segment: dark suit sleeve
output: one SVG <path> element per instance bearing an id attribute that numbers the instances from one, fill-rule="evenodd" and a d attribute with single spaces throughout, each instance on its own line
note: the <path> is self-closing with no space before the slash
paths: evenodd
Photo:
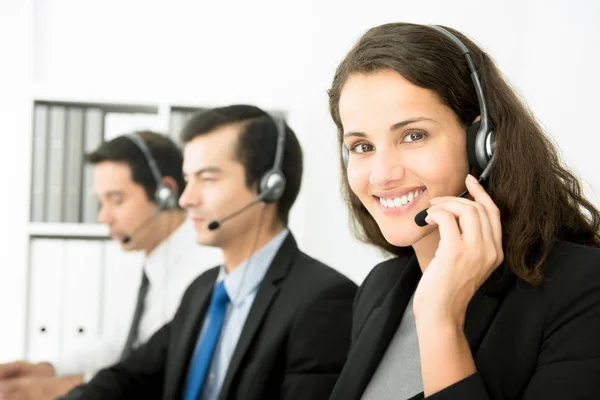
<path id="1" fill-rule="evenodd" d="M 315 298 L 298 316 L 293 325 L 288 342 L 284 375 L 280 400 L 324 400 L 328 399 L 346 360 L 350 345 L 351 334 L 352 304 L 356 289 L 354 283 L 347 281 L 328 290 Z"/>
<path id="2" fill-rule="evenodd" d="M 524 390 L 522 400 L 599 399 L 600 393 L 600 274 L 590 269 L 590 275 L 575 278 L 571 277 L 555 281 L 560 290 L 552 291 L 549 300 L 549 312 L 538 356 L 537 364 L 532 376 Z M 484 400 L 490 399 L 486 393 L 482 378 L 477 373 L 427 398 L 437 400 L 471 399 Z"/>
<path id="3" fill-rule="evenodd" d="M 578 276 L 576 280 L 571 276 L 565 278 L 560 285 L 561 291 L 556 297 L 562 301 L 555 300 L 541 347 L 536 370 L 525 391 L 524 399 L 600 399 L 600 265 L 595 265 L 596 268 L 591 268 Z"/>
<path id="4" fill-rule="evenodd" d="M 147 342 L 139 347 L 126 359 L 106 369 L 99 371 L 89 383 L 78 387 L 62 398 L 63 400 L 129 399 L 137 398 L 144 399 L 160 399 L 163 392 L 164 372 L 167 349 L 170 338 L 170 323 L 160 328 Z"/>

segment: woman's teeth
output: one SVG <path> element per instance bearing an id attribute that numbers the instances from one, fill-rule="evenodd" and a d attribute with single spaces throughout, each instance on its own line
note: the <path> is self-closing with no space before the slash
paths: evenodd
<path id="1" fill-rule="evenodd" d="M 382 205 L 387 208 L 395 208 L 403 206 L 409 203 L 415 199 L 423 193 L 426 189 L 417 189 L 415 191 L 401 197 L 389 198 L 379 198 Z"/>

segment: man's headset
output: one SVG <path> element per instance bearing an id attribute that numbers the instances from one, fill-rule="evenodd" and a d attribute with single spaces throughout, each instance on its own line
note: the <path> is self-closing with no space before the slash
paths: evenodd
<path id="1" fill-rule="evenodd" d="M 162 175 L 159 169 L 155 159 L 152 155 L 146 143 L 136 132 L 124 135 L 123 136 L 133 142 L 142 153 L 151 171 L 153 177 L 156 183 L 156 189 L 154 195 L 154 199 L 156 203 L 156 210 L 147 218 L 129 235 L 124 236 L 122 243 L 126 244 L 130 242 L 133 236 L 143 227 L 152 220 L 157 217 L 160 211 L 165 211 L 177 209 L 178 204 L 178 194 L 172 189 L 164 184 Z"/>
<path id="2" fill-rule="evenodd" d="M 236 216 L 249 208 L 259 202 L 271 203 L 280 199 L 285 192 L 286 180 L 282 170 L 282 166 L 285 147 L 285 135 L 286 131 L 284 118 L 270 116 L 276 126 L 278 136 L 275 157 L 273 166 L 270 170 L 263 174 L 260 180 L 257 197 L 252 202 L 233 213 L 222 219 L 210 222 L 208 226 L 209 230 L 215 230 L 219 228 L 222 223 Z"/>
<path id="3" fill-rule="evenodd" d="M 467 138 L 466 142 L 468 159 L 470 167 L 480 174 L 478 181 L 481 182 L 489 176 L 493 162 L 495 146 L 495 134 L 489 117 L 488 110 L 478 72 L 476 68 L 469 49 L 462 41 L 449 31 L 437 25 L 428 25 L 433 29 L 440 33 L 459 47 L 468 64 L 477 97 L 480 113 L 480 120 L 469 127 L 466 132 Z M 427 208 L 417 214 L 415 218 L 415 223 L 419 226 L 426 226 Z M 349 158 L 349 150 L 342 142 L 342 156 L 344 165 L 347 169 Z M 469 192 L 466 190 L 457 197 L 463 197 Z"/>

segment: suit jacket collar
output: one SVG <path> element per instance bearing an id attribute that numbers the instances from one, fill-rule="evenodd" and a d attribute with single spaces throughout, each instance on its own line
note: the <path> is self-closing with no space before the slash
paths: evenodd
<path id="1" fill-rule="evenodd" d="M 286 276 L 299 250 L 294 236 L 290 231 L 286 237 L 274 258 L 266 274 L 262 284 L 269 282 L 274 285 L 278 283 Z"/>
<path id="2" fill-rule="evenodd" d="M 217 283 L 223 280 L 232 305 L 239 306 L 251 292 L 256 292 L 260 284 L 263 280 L 275 257 L 289 233 L 289 229 L 285 228 L 276 235 L 266 244 L 255 252 L 231 272 L 226 272 L 225 267 L 221 266 L 217 279 Z"/>
<path id="3" fill-rule="evenodd" d="M 504 263 L 495 270 L 474 295 L 468 306 L 465 320 L 464 331 L 474 357 L 477 350 L 498 311 L 503 299 L 508 291 L 515 283 L 516 277 Z"/>
<path id="4" fill-rule="evenodd" d="M 183 387 L 186 381 L 188 368 L 198 337 L 206 313 L 209 305 L 212 292 L 219 271 L 218 267 L 208 271 L 197 280 L 193 285 L 194 292 L 191 296 L 187 305 L 191 310 L 185 315 L 190 319 L 182 327 L 181 331 L 170 331 L 172 336 L 170 340 L 172 346 L 174 342 L 178 344 L 172 351 L 174 356 L 169 358 L 175 360 L 171 368 L 166 364 L 165 385 L 165 398 L 181 398 Z M 173 329 L 173 322 L 170 327 Z"/>
<path id="5" fill-rule="evenodd" d="M 296 256 L 298 249 L 295 239 L 290 231 L 273 260 L 260 286 L 245 323 L 225 376 L 221 390 L 220 398 L 228 398 L 233 381 L 240 369 L 243 359 L 259 329 L 271 305 L 279 291 L 280 282 L 285 278 Z"/>

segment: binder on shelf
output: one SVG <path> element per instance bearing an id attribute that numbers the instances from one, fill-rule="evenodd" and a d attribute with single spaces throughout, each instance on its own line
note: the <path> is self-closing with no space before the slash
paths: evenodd
<path id="1" fill-rule="evenodd" d="M 91 153 L 99 147 L 103 140 L 103 134 L 104 126 L 103 121 L 104 117 L 102 109 L 96 108 L 88 108 L 85 113 L 84 136 L 84 150 L 85 154 Z M 93 167 L 85 162 L 83 168 L 82 197 L 82 216 L 81 221 L 84 223 L 95 223 L 97 218 L 99 203 L 94 193 Z"/>
<path id="2" fill-rule="evenodd" d="M 64 217 L 62 222 L 73 223 L 77 223 L 81 221 L 81 195 L 82 171 L 83 167 L 82 163 L 83 159 L 83 126 L 84 118 L 83 109 L 78 107 L 69 107 L 67 111 L 66 157 L 65 158 L 66 165 L 65 170 L 65 179 L 63 187 L 63 203 L 64 207 L 63 212 Z"/>
<path id="3" fill-rule="evenodd" d="M 60 356 L 62 328 L 61 323 L 61 311 L 63 306 L 61 298 L 64 258 L 64 239 L 53 239 L 35 238 L 30 241 L 30 264 L 28 326 L 26 358 L 33 362 L 55 360 Z"/>
<path id="4" fill-rule="evenodd" d="M 32 140 L 33 144 L 31 187 L 31 209 L 30 220 L 33 222 L 45 222 L 46 191 L 46 177 L 47 167 L 46 162 L 47 158 L 48 134 L 48 106 L 41 104 L 36 104 L 34 109 L 33 136 Z"/>
<path id="5" fill-rule="evenodd" d="M 65 160 L 65 135 L 66 109 L 62 106 L 50 106 L 49 137 L 50 142 L 48 164 L 47 168 L 48 172 L 48 179 L 47 184 L 48 196 L 46 206 L 46 222 L 63 222 L 63 192 Z"/>
<path id="6" fill-rule="evenodd" d="M 102 273 L 104 261 L 104 245 L 103 241 L 91 240 L 72 239 L 65 241 L 64 277 L 63 281 L 62 300 L 63 307 L 61 311 L 62 321 L 61 350 L 62 354 L 70 354 L 90 347 L 99 336 L 99 323 L 100 325 Z"/>

